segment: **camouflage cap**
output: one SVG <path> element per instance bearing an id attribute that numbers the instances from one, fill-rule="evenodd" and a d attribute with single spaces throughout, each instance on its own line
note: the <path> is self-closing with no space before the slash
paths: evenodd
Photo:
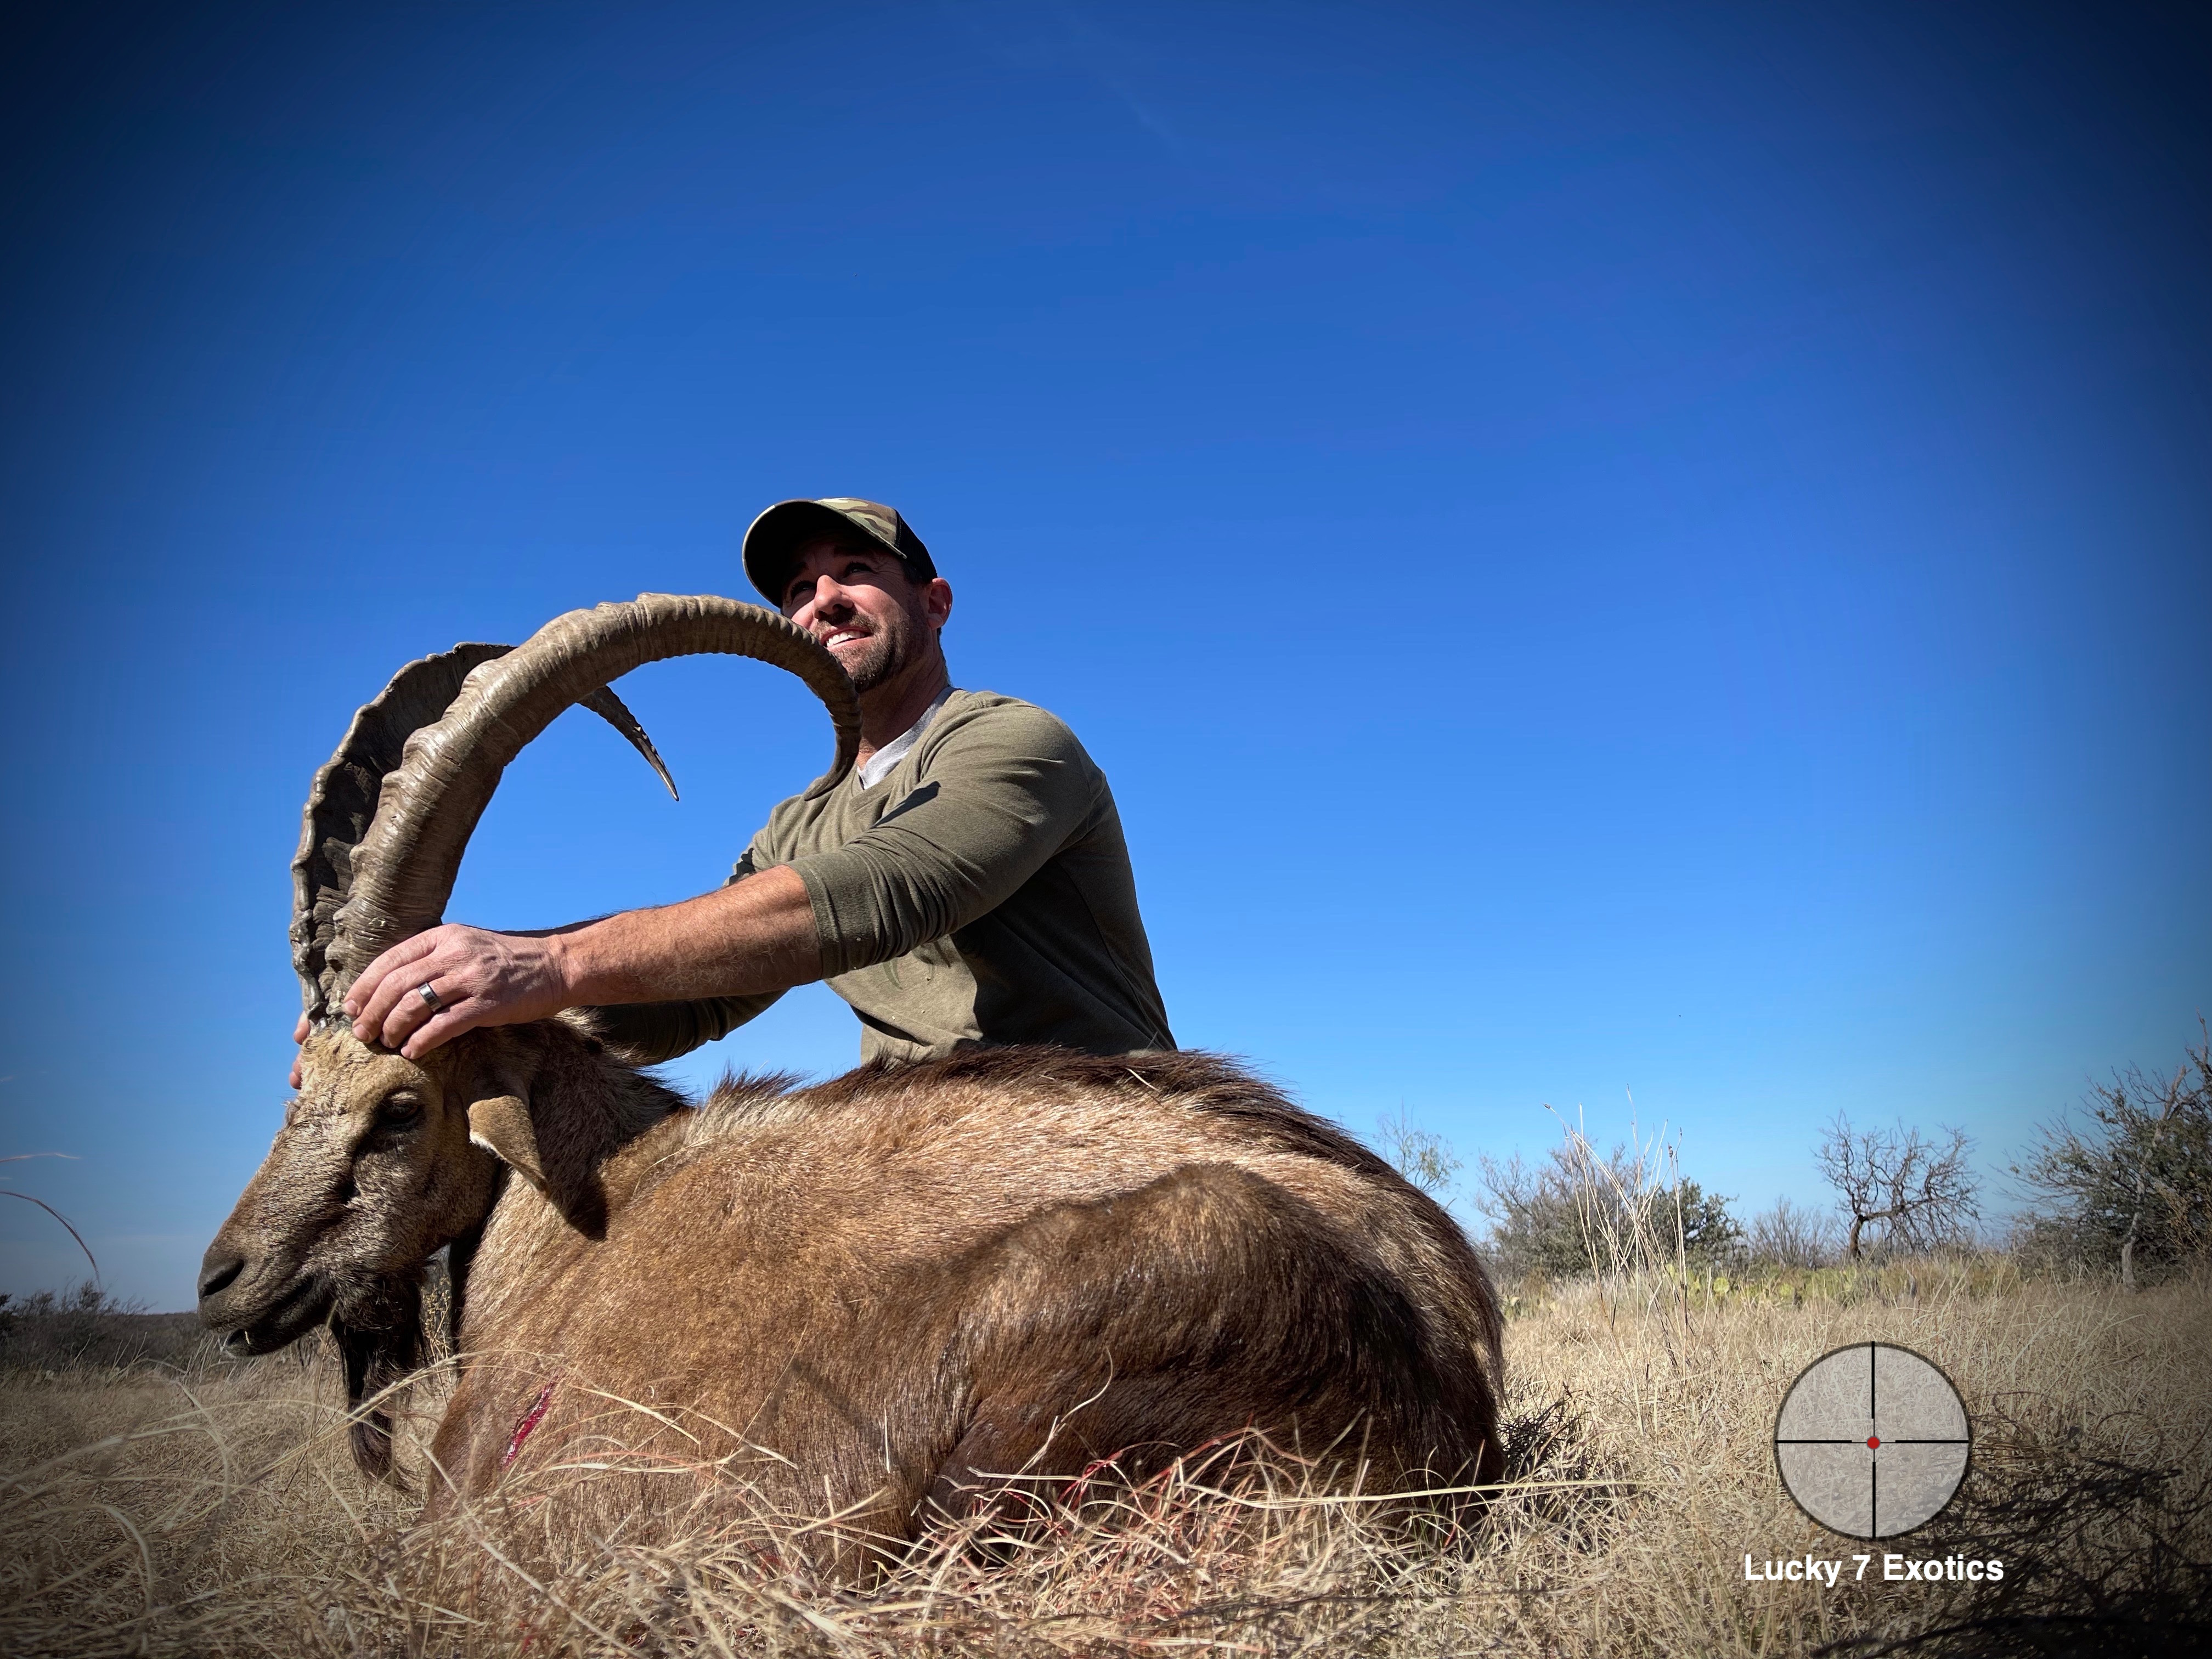
<path id="1" fill-rule="evenodd" d="M 926 546 L 893 507 L 857 498 L 832 497 L 816 500 L 796 499 L 776 503 L 760 514 L 746 532 L 742 546 L 742 561 L 747 577 L 772 605 L 781 609 L 793 556 L 801 546 L 820 538 L 856 538 L 886 550 L 901 558 L 913 580 L 927 581 L 939 574 Z"/>

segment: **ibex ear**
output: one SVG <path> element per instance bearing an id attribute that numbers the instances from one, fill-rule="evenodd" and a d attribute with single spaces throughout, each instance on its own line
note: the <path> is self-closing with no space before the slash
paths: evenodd
<path id="1" fill-rule="evenodd" d="M 574 1136 L 546 1135 L 531 1103 L 519 1095 L 508 1094 L 477 1100 L 467 1109 L 471 1141 L 489 1150 L 523 1176 L 578 1230 L 594 1239 L 605 1237 L 607 1219 L 606 1200 L 590 1149 Z"/>
<path id="2" fill-rule="evenodd" d="M 471 1141 L 487 1149 L 524 1176 L 535 1187 L 544 1193 L 546 1184 L 537 1147 L 536 1137 L 526 1103 L 518 1096 L 509 1095 L 476 1101 L 468 1107 Z"/>

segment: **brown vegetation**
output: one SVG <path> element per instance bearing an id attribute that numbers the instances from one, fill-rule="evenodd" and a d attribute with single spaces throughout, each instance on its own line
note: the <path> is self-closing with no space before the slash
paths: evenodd
<path id="1" fill-rule="evenodd" d="M 1026 1525 L 1004 1513 L 934 1534 L 866 1594 L 811 1577 L 793 1543 L 822 1520 L 720 1503 L 611 1522 L 586 1541 L 528 1527 L 602 1476 L 584 1457 L 533 1471 L 498 1502 L 424 1522 L 412 1503 L 361 1478 L 345 1454 L 342 1386 L 329 1361 L 200 1362 L 182 1373 L 9 1373 L 0 1382 L 0 1650 L 69 1658 L 104 1654 L 1155 1654 L 1164 1651 L 1736 1655 L 2200 1651 L 2212 1633 L 2211 1286 L 2198 1276 L 2121 1298 L 2107 1285 L 2023 1279 L 2001 1258 L 1900 1269 L 1814 1275 L 1763 1294 L 1599 1296 L 1591 1284 L 1523 1288 L 1509 1330 L 1508 1480 L 1486 1516 L 1456 1536 L 1376 1522 L 1364 1505 L 1303 1492 L 1291 1459 L 1237 1475 L 1214 1455 L 1121 1492 L 1102 1481 L 1036 1494 Z M 1835 1345 L 1890 1340 L 1937 1358 L 1965 1392 L 1978 1438 L 1968 1484 L 1949 1512 L 1889 1551 L 2005 1559 L 2002 1584 L 1842 1582 L 1835 1589 L 1743 1580 L 1743 1561 L 1868 1550 L 1820 1531 L 1790 1504 L 1771 1468 L 1772 1413 L 1800 1367 Z M 401 1463 L 419 1472 L 427 1417 L 400 1419 Z"/>

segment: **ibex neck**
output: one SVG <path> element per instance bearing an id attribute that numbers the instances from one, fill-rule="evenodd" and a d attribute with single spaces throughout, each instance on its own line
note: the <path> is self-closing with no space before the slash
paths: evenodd
<path id="1" fill-rule="evenodd" d="M 567 1028 L 549 1021 L 539 1027 L 514 1027 L 492 1074 L 507 1092 L 495 1094 L 484 1085 L 471 1113 L 472 1136 L 507 1164 L 512 1172 L 487 1221 L 470 1273 L 460 1335 L 464 1350 L 482 1347 L 510 1284 L 538 1281 L 569 1255 L 596 1246 L 637 1185 L 638 1142 L 685 1103 L 660 1083 L 609 1058 Z"/>

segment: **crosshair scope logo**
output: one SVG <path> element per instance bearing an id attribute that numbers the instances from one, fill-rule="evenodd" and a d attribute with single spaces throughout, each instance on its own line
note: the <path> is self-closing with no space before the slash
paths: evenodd
<path id="1" fill-rule="evenodd" d="M 1777 1468 L 1793 1499 L 1811 1519 L 1834 1532 L 1862 1540 L 1893 1538 L 1930 1522 L 1950 1502 L 1966 1473 L 1972 1436 L 1960 1396 L 1944 1373 L 1923 1356 L 1894 1345 L 1870 1341 L 1837 1350 L 1812 1363 L 1795 1381 L 1778 1417 L 1774 1437 Z"/>

